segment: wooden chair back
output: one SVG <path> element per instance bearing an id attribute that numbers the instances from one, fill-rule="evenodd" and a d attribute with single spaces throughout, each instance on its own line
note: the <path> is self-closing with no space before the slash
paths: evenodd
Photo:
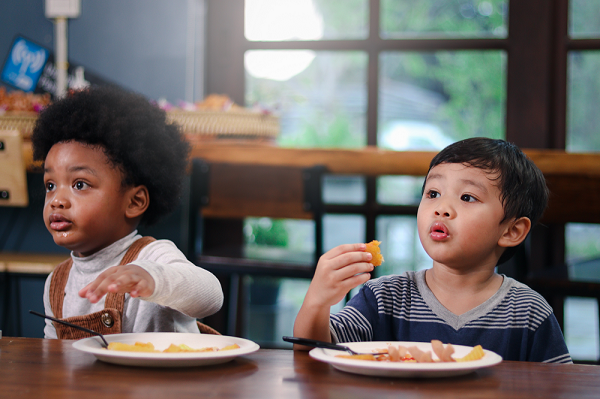
<path id="1" fill-rule="evenodd" d="M 190 175 L 190 193 L 186 207 L 189 211 L 185 216 L 188 226 L 184 228 L 188 233 L 188 237 L 183 240 L 189 259 L 196 259 L 195 243 L 198 227 L 196 223 L 198 211 L 203 219 L 235 219 L 240 220 L 246 217 L 259 217 L 305 219 L 315 220 L 315 259 L 322 255 L 322 226 L 323 206 L 321 192 L 321 180 L 326 168 L 319 166 L 306 168 L 300 167 L 234 164 L 224 163 L 210 163 L 194 158 Z"/>

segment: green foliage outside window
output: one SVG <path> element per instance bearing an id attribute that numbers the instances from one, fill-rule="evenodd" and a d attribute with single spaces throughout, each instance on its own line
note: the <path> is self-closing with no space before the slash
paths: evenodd
<path id="1" fill-rule="evenodd" d="M 384 37 L 399 37 L 427 33 L 432 33 L 455 36 L 496 36 L 501 37 L 506 36 L 508 11 L 508 1 L 504 0 L 423 0 L 419 1 L 407 0 L 381 0 L 381 24 Z"/>

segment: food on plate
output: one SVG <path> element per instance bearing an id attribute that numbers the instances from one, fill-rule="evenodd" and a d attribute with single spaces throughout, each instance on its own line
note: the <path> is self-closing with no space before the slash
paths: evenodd
<path id="1" fill-rule="evenodd" d="M 459 362 L 471 361 L 478 360 L 484 357 L 485 354 L 481 346 L 482 345 L 477 345 L 465 356 L 456 360 Z"/>
<path id="2" fill-rule="evenodd" d="M 378 266 L 382 264 L 384 260 L 383 256 L 381 254 L 379 244 L 382 242 L 375 240 L 374 240 L 369 243 L 366 244 L 366 252 L 368 252 L 372 254 L 372 258 L 370 262 L 371 263 L 375 266 Z"/>
<path id="3" fill-rule="evenodd" d="M 457 361 L 451 355 L 455 352 L 453 347 L 450 343 L 444 347 L 443 343 L 438 340 L 431 340 L 432 349 L 439 359 L 443 362 L 452 362 Z"/>
<path id="4" fill-rule="evenodd" d="M 107 350 L 122 351 L 142 352 L 165 353 L 178 353 L 201 352 L 211 352 L 231 350 L 240 348 L 238 344 L 229 345 L 222 348 L 212 347 L 207 347 L 195 349 L 185 344 L 180 344 L 178 345 L 172 344 L 166 349 L 162 351 L 156 350 L 152 343 L 148 343 L 136 342 L 134 345 L 117 342 L 111 342 L 108 346 Z"/>
<path id="5" fill-rule="evenodd" d="M 146 343 L 136 342 L 134 345 L 117 342 L 110 342 L 107 349 L 111 350 L 120 351 L 146 352 L 156 352 L 152 343 Z"/>
<path id="6" fill-rule="evenodd" d="M 431 351 L 424 351 L 415 346 L 406 347 L 399 345 L 398 346 L 390 345 L 384 349 L 374 349 L 373 352 L 382 353 L 381 355 L 362 354 L 354 355 L 339 355 L 335 357 L 359 360 L 377 361 L 400 362 L 430 363 L 449 362 L 462 362 L 478 360 L 486 356 L 480 344 L 476 346 L 465 356 L 460 358 L 453 358 L 454 348 L 451 344 L 444 345 L 440 340 L 432 340 L 431 342 L 433 351 L 438 359 L 433 358 Z"/>
<path id="7" fill-rule="evenodd" d="M 378 360 L 375 355 L 367 354 L 356 354 L 352 355 L 339 355 L 336 357 L 345 358 L 359 360 L 364 360 L 373 361 Z"/>

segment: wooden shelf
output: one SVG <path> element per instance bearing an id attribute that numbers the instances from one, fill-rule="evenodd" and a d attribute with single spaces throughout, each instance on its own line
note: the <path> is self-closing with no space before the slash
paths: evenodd
<path id="1" fill-rule="evenodd" d="M 57 265 L 69 258 L 69 255 L 53 254 L 14 253 L 8 252 L 0 252 L 0 272 L 31 274 L 39 274 L 46 275 L 52 272 Z"/>
<path id="2" fill-rule="evenodd" d="M 201 158 L 209 162 L 248 165 L 268 165 L 308 167 L 320 164 L 326 166 L 330 174 L 376 176 L 395 175 L 423 176 L 427 173 L 430 162 L 437 152 L 423 152 L 417 151 L 401 152 L 385 150 L 373 147 L 358 149 L 282 148 L 271 144 L 241 143 L 234 141 L 208 141 L 194 143 L 191 154 L 192 158 Z M 568 153 L 564 151 L 556 150 L 524 149 L 525 153 L 532 159 L 545 175 L 551 194 L 549 207 L 544 216 L 543 222 L 550 223 L 581 222 L 581 223 L 600 223 L 600 207 L 595 206 L 600 202 L 600 154 L 592 153 Z M 34 171 L 36 165 L 32 162 L 31 145 L 27 141 L 24 145 L 24 158 L 29 171 Z"/>

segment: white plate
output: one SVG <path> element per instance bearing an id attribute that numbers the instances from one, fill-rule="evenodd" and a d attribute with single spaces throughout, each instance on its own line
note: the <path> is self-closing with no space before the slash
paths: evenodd
<path id="1" fill-rule="evenodd" d="M 223 363 L 230 361 L 237 357 L 254 352 L 259 349 L 259 345 L 249 340 L 235 337 L 206 334 L 184 333 L 169 333 L 152 332 L 148 333 L 131 333 L 104 335 L 107 342 L 119 342 L 129 344 L 137 342 L 152 343 L 157 350 L 163 350 L 172 344 L 178 345 L 185 344 L 193 348 L 216 347 L 221 348 L 229 345 L 238 344 L 240 348 L 231 350 L 210 352 L 172 353 L 153 353 L 114 351 L 102 348 L 100 337 L 92 337 L 79 340 L 73 343 L 74 348 L 94 355 L 99 360 L 110 363 L 133 366 L 156 367 L 169 367 L 202 366 Z"/>
<path id="2" fill-rule="evenodd" d="M 371 376 L 388 377 L 426 378 L 455 376 L 469 373 L 478 369 L 495 365 L 502 361 L 502 357 L 492 351 L 484 350 L 485 355 L 481 360 L 462 362 L 417 363 L 409 362 L 383 362 L 352 359 L 336 357 L 344 352 L 329 349 L 315 348 L 309 352 L 310 356 L 318 360 L 329 363 L 335 368 L 346 372 Z M 430 343 L 412 342 L 385 342 L 356 342 L 343 344 L 358 352 L 368 353 L 378 349 L 387 348 L 388 345 L 401 345 L 406 347 L 415 346 L 424 351 L 431 351 L 433 358 L 437 359 L 432 350 Z M 455 350 L 454 357 L 462 357 L 471 351 L 473 347 L 453 345 Z"/>

